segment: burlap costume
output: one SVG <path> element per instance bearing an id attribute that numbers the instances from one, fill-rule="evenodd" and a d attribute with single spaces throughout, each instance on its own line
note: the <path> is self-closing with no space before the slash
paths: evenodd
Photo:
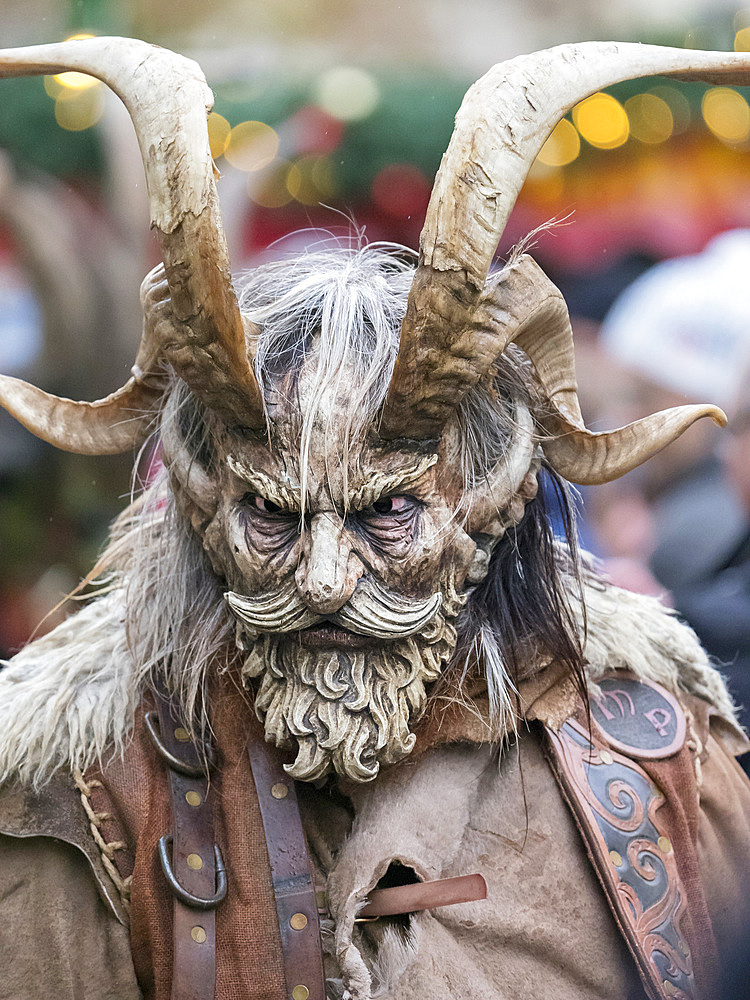
<path id="1" fill-rule="evenodd" d="M 540 719 L 559 725 L 576 696 L 552 666 L 531 675 L 522 688 L 528 722 L 516 744 L 503 750 L 487 741 L 486 702 L 481 683 L 474 683 L 469 703 L 431 712 L 423 724 L 414 756 L 385 774 L 373 785 L 304 791 L 302 809 L 319 885 L 327 887 L 334 923 L 345 922 L 350 898 L 375 884 L 393 859 L 400 859 L 422 878 L 438 878 L 480 870 L 488 881 L 488 899 L 413 915 L 412 936 L 406 944 L 393 921 L 350 927 L 354 946 L 342 963 L 330 924 L 325 925 L 327 975 L 362 996 L 412 997 L 438 992 L 459 998 L 491 997 L 632 998 L 644 996 L 635 966 L 619 933 L 572 818 L 543 755 Z M 156 861 L 155 840 L 170 822 L 164 774 L 140 724 L 124 760 L 104 767 L 106 798 L 91 797 L 99 811 L 114 806 L 116 825 L 103 824 L 104 840 L 127 842 L 117 861 L 124 875 L 135 861 L 129 915 L 104 868 L 72 776 L 63 772 L 36 798 L 31 790 L 7 784 L 0 801 L 3 857 L 0 916 L 4 962 L 0 996 L 20 1000 L 50 993 L 65 997 L 168 998 L 171 966 L 170 898 Z M 268 864 L 244 744 L 257 723 L 247 709 L 246 696 L 227 676 L 216 692 L 214 721 L 222 763 L 218 796 L 219 838 L 229 865 L 231 893 L 218 918 L 217 998 L 280 998 L 285 995 Z M 705 700 L 682 693 L 691 721 L 688 788 L 676 789 L 669 801 L 689 813 L 700 879 L 691 900 L 704 898 L 716 943 L 719 975 L 734 985 L 698 995 L 735 997 L 750 917 L 750 790 L 731 753 L 746 746 L 721 711 Z M 648 613 L 654 623 L 652 672 L 659 675 L 658 648 L 666 616 L 643 598 L 621 594 L 622 624 Z M 696 946 L 696 979 L 714 977 L 712 946 L 699 919 Z M 595 640 L 611 651 L 620 637 L 604 617 L 591 623 Z M 673 625 L 684 661 L 700 663 L 698 648 L 688 631 Z"/>

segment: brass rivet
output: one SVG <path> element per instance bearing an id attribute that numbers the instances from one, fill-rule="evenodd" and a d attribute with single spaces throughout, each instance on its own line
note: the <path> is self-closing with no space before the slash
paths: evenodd
<path id="1" fill-rule="evenodd" d="M 299 931 L 305 928 L 308 922 L 306 915 L 298 911 L 297 913 L 293 914 L 289 922 L 292 929 Z"/>
<path id="2" fill-rule="evenodd" d="M 309 996 L 309 989 L 305 986 L 300 984 L 294 987 L 292 991 L 292 996 L 293 1000 L 306 1000 Z"/>
<path id="3" fill-rule="evenodd" d="M 288 786 L 282 782 L 274 784 L 271 788 L 271 793 L 274 798 L 279 799 L 285 798 L 288 794 Z"/>
<path id="4" fill-rule="evenodd" d="M 177 741 L 182 742 L 187 742 L 191 739 L 190 735 L 186 729 L 182 727 L 177 727 L 174 731 L 174 736 Z"/>
<path id="5" fill-rule="evenodd" d="M 620 867 L 623 863 L 623 858 L 618 852 L 613 850 L 609 854 L 610 859 L 616 867 Z"/>
<path id="6" fill-rule="evenodd" d="M 187 802 L 190 806 L 195 807 L 200 806 L 202 801 L 200 794 L 194 791 L 188 791 L 185 796 Z"/>
<path id="7" fill-rule="evenodd" d="M 192 853 L 187 856 L 187 863 L 189 868 L 196 871 L 203 869 L 203 861 L 199 854 Z"/>
<path id="8" fill-rule="evenodd" d="M 197 943 L 201 944 L 205 942 L 207 937 L 205 929 L 202 927 L 197 925 L 191 928 L 191 936 L 193 940 Z"/>
<path id="9" fill-rule="evenodd" d="M 607 765 L 611 765 L 613 763 L 613 759 L 610 753 L 603 749 L 600 753 L 600 758 L 603 763 Z"/>
<path id="10" fill-rule="evenodd" d="M 670 840 L 665 836 L 661 836 L 658 838 L 657 845 L 661 852 L 666 854 L 671 852 L 672 846 Z"/>

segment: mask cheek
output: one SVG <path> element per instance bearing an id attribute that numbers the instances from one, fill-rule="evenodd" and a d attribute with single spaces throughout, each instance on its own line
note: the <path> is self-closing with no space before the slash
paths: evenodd
<path id="1" fill-rule="evenodd" d="M 243 529 L 231 512 L 222 507 L 204 530 L 202 540 L 204 549 L 215 573 L 229 583 L 231 587 L 242 590 L 247 586 L 252 578 L 257 576 L 260 559 L 254 559 L 248 551 Z"/>
<path id="2" fill-rule="evenodd" d="M 223 524 L 223 517 L 220 511 L 208 524 L 203 531 L 202 540 L 204 550 L 211 563 L 212 568 L 219 577 L 230 579 L 232 574 L 228 571 L 232 565 L 232 561 Z"/>
<path id="3" fill-rule="evenodd" d="M 428 531 L 423 532 L 419 540 L 418 550 L 412 563 L 412 578 L 419 582 L 420 588 L 424 590 L 435 589 L 447 576 L 460 591 L 466 582 L 473 583 L 470 577 L 477 558 L 477 544 L 456 521 L 452 512 L 446 509 L 444 517 L 434 518 Z"/>
<path id="4" fill-rule="evenodd" d="M 223 512 L 221 519 L 216 519 L 212 526 L 214 530 L 206 542 L 217 555 L 222 568 L 222 575 L 237 589 L 250 593 L 274 583 L 280 584 L 283 579 L 294 572 L 297 547 L 294 543 L 295 533 L 280 540 L 285 544 L 268 544 L 268 539 L 248 526 L 246 514 L 233 507 Z"/>

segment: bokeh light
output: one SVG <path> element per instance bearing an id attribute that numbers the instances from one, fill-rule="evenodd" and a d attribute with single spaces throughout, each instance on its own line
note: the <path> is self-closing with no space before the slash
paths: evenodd
<path id="1" fill-rule="evenodd" d="M 564 117 L 555 127 L 553 131 L 542 147 L 538 155 L 538 160 L 547 166 L 556 167 L 564 166 L 574 161 L 580 153 L 580 139 L 579 134 L 574 125 Z"/>
<path id="2" fill-rule="evenodd" d="M 68 88 L 72 90 L 83 90 L 100 85 L 100 81 L 90 75 L 74 71 L 69 71 L 54 76 L 54 81 L 64 88 Z M 68 37 L 65 41 L 81 40 L 96 37 L 89 33 L 79 33 Z"/>
<path id="3" fill-rule="evenodd" d="M 225 158 L 234 168 L 247 172 L 261 170 L 272 162 L 278 153 L 279 145 L 279 138 L 275 130 L 265 123 L 257 121 L 244 121 L 231 130 L 224 151 Z"/>
<path id="4" fill-rule="evenodd" d="M 734 41 L 734 51 L 750 51 L 750 26 L 747 26 L 739 29 L 736 33 Z"/>
<path id="5" fill-rule="evenodd" d="M 375 203 L 381 211 L 398 218 L 408 218 L 414 215 L 421 215 L 427 207 L 431 191 L 431 184 L 423 172 L 413 164 L 399 163 L 384 167 L 375 177 L 372 183 L 372 196 Z"/>
<path id="6" fill-rule="evenodd" d="M 208 132 L 211 155 L 215 161 L 225 153 L 231 131 L 231 127 L 229 121 L 221 115 L 215 112 L 211 112 L 208 116 Z"/>
<path id="7" fill-rule="evenodd" d="M 102 117 L 105 105 L 104 93 L 101 87 L 62 92 L 55 101 L 55 118 L 59 126 L 68 131 L 82 131 L 95 125 Z"/>
<path id="8" fill-rule="evenodd" d="M 340 120 L 347 121 L 361 120 L 369 116 L 375 109 L 380 99 L 380 91 L 376 80 L 368 71 L 354 67 L 340 66 L 328 70 L 319 77 L 314 89 L 314 101 L 322 109 Z"/>
<path id="9" fill-rule="evenodd" d="M 629 123 L 627 114 L 620 102 L 610 95 L 603 93 L 597 93 L 578 104 L 572 111 L 573 120 L 580 134 L 590 145 L 604 149 L 613 149 L 625 143 L 629 135 Z"/>
<path id="10" fill-rule="evenodd" d="M 247 180 L 247 191 L 249 196 L 254 203 L 265 208 L 280 208 L 292 201 L 293 196 L 289 189 L 289 178 L 291 173 L 298 169 L 288 161 L 283 159 L 275 159 L 272 163 L 261 169 L 250 173 Z"/>
<path id="11" fill-rule="evenodd" d="M 635 95 L 626 101 L 624 107 L 629 120 L 631 134 L 639 141 L 649 144 L 656 144 L 664 142 L 670 138 L 674 130 L 674 119 L 669 104 L 661 97 L 652 93 L 644 93 Z"/>
<path id="12" fill-rule="evenodd" d="M 323 200 L 332 197 L 336 192 L 336 181 L 332 162 L 327 156 L 305 156 L 296 160 L 289 171 L 287 178 L 287 187 L 291 196 L 300 203 L 307 205 L 317 205 Z"/>
<path id="13" fill-rule="evenodd" d="M 301 154 L 323 154 L 333 152 L 341 143 L 345 127 L 342 121 L 315 105 L 307 104 L 294 113 L 285 123 L 285 135 L 288 134 L 292 147 Z"/>
<path id="14" fill-rule="evenodd" d="M 705 92 L 702 102 L 702 113 L 707 126 L 715 136 L 725 142 L 734 144 L 745 142 L 750 135 L 750 108 L 742 95 L 732 88 L 716 87 Z"/>
<path id="15" fill-rule="evenodd" d="M 693 117 L 690 102 L 683 92 L 676 87 L 668 84 L 664 84 L 650 88 L 649 94 L 661 98 L 669 107 L 673 121 L 673 133 L 678 134 L 686 131 L 691 127 Z"/>

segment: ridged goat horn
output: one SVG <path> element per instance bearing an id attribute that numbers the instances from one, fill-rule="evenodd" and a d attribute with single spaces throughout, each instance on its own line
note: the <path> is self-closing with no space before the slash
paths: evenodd
<path id="1" fill-rule="evenodd" d="M 263 407 L 259 387 L 247 360 L 244 330 L 230 276 L 228 253 L 220 215 L 205 119 L 214 99 L 197 64 L 168 50 L 134 39 L 100 37 L 0 51 L 0 77 L 61 73 L 70 69 L 92 75 L 108 85 L 123 101 L 134 124 L 145 169 L 152 223 L 157 232 L 167 274 L 174 320 L 165 339 L 157 344 L 142 342 L 138 359 L 167 360 L 201 400 L 230 421 L 257 428 L 263 425 Z M 77 452 L 97 454 L 123 452 L 144 438 L 152 414 L 148 412 L 160 395 L 160 382 L 137 364 L 133 377 L 119 390 L 93 404 L 61 399 L 7 376 L 0 381 L 0 403 L 36 435 L 63 449 Z"/>
<path id="2" fill-rule="evenodd" d="M 496 345 L 505 347 L 512 342 L 522 349 L 533 365 L 545 402 L 536 415 L 544 430 L 543 449 L 548 463 L 567 480 L 584 485 L 608 482 L 630 471 L 669 444 L 700 417 L 711 416 L 718 425 L 726 425 L 726 417 L 719 408 L 708 405 L 682 406 L 648 416 L 617 430 L 595 433 L 585 429 L 579 405 L 575 372 L 573 337 L 567 306 L 561 293 L 531 257 L 523 255 L 491 280 L 477 310 L 477 320 L 485 341 L 494 333 Z"/>
<path id="3" fill-rule="evenodd" d="M 750 54 L 674 49 L 628 43 L 593 42 L 555 47 L 496 65 L 469 90 L 456 117 L 455 130 L 436 177 L 420 241 L 420 256 L 401 332 L 401 344 L 379 430 L 383 438 L 438 438 L 463 395 L 488 372 L 498 354 L 515 338 L 514 324 L 523 328 L 527 344 L 535 340 L 534 326 L 538 303 L 502 300 L 502 284 L 486 289 L 490 266 L 509 216 L 532 163 L 559 120 L 577 103 L 603 88 L 621 81 L 656 74 L 721 83 L 750 84 Z M 715 408 L 679 408 L 690 411 L 670 418 L 668 434 L 653 436 L 660 417 L 641 421 L 609 436 L 589 435 L 580 421 L 570 348 L 569 388 L 555 396 L 567 414 L 552 404 L 558 421 L 554 431 L 565 436 L 544 449 L 575 481 L 607 481 L 659 450 L 702 414 L 721 421 L 724 415 Z M 567 338 L 570 323 L 551 300 L 538 318 L 544 317 L 546 336 Z M 503 322 L 488 329 L 483 314 L 489 308 L 508 314 Z M 535 367 L 548 366 L 544 350 L 537 352 Z"/>

